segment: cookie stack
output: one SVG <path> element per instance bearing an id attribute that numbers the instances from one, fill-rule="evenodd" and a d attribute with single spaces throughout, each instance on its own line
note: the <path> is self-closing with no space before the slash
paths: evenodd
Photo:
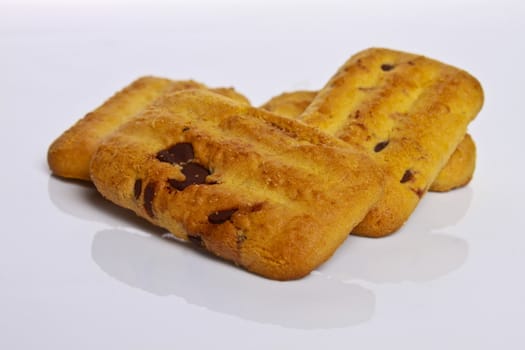
<path id="1" fill-rule="evenodd" d="M 371 237 L 384 237 L 402 227 L 426 191 L 446 191 L 463 186 L 470 181 L 475 167 L 475 146 L 466 128 L 480 110 L 483 102 L 482 88 L 477 80 L 464 71 L 425 57 L 397 51 L 373 48 L 354 55 L 344 64 L 320 91 L 301 91 L 283 94 L 272 99 L 259 108 L 252 107 L 244 96 L 229 88 L 213 89 L 193 81 L 179 81 L 150 77 L 140 78 L 80 120 L 53 142 L 48 151 L 48 162 L 53 173 L 61 177 L 91 180 L 102 195 L 111 201 L 168 230 L 177 237 L 190 242 L 257 274 L 277 280 L 295 279 L 306 275 L 329 258 L 350 233 Z"/>

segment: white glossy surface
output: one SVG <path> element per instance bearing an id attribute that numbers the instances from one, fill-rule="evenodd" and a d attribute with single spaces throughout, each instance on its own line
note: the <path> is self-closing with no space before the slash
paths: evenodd
<path id="1" fill-rule="evenodd" d="M 523 224 L 523 106 L 525 78 L 524 4 L 518 1 L 369 1 L 361 5 L 326 0 L 322 5 L 307 1 L 248 3 L 227 1 L 219 5 L 210 1 L 174 2 L 81 1 L 75 5 L 57 0 L 45 3 L 28 0 L 0 2 L 0 95 L 2 182 L 0 253 L 0 349 L 171 349 L 176 348 L 325 349 L 468 349 L 525 349 L 525 283 L 522 270 L 525 264 Z M 446 194 L 428 194 L 401 232 L 379 241 L 351 236 L 330 260 L 305 279 L 281 284 L 260 278 L 162 237 L 163 232 L 101 199 L 91 186 L 50 177 L 45 158 L 49 143 L 78 118 L 137 76 L 151 74 L 176 78 L 194 78 L 213 86 L 234 85 L 256 104 L 284 90 L 320 87 L 350 54 L 370 46 L 383 46 L 421 53 L 467 69 L 481 80 L 486 92 L 485 107 L 470 129 L 478 145 L 478 165 L 474 181 L 466 188 Z"/>

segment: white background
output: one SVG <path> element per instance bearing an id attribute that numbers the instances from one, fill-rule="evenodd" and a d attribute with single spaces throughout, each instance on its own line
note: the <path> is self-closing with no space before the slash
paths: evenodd
<path id="1" fill-rule="evenodd" d="M 269 1 L 172 1 L 8 1 L 0 1 L 0 156 L 2 161 L 0 214 L 0 349 L 322 349 L 525 349 L 525 286 L 524 275 L 523 174 L 525 75 L 525 6 L 523 1 L 444 0 L 438 1 Z M 371 46 L 381 46 L 424 54 L 468 70 L 482 82 L 486 96 L 485 106 L 470 128 L 478 147 L 478 167 L 469 187 L 446 194 L 428 194 L 404 228 L 389 238 L 378 240 L 350 237 L 331 260 L 303 280 L 285 283 L 266 280 L 197 252 L 180 243 L 161 238 L 162 232 L 100 198 L 92 187 L 51 177 L 46 162 L 47 146 L 67 127 L 138 76 L 150 74 L 179 79 L 192 78 L 212 86 L 234 86 L 257 104 L 285 90 L 320 88 L 351 54 Z"/>

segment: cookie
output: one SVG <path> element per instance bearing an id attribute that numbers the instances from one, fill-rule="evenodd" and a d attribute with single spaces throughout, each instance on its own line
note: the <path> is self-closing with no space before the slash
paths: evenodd
<path id="1" fill-rule="evenodd" d="M 142 77 L 133 82 L 76 123 L 53 142 L 48 151 L 48 163 L 53 174 L 61 177 L 84 180 L 89 180 L 89 165 L 91 157 L 101 140 L 165 93 L 191 88 L 207 88 L 203 84 L 193 81 L 173 81 L 168 79 L 153 77 Z M 230 88 L 213 89 L 217 93 L 248 103 L 247 99 Z"/>
<path id="2" fill-rule="evenodd" d="M 101 142 L 91 161 L 91 178 L 100 193 L 109 200 L 170 231 L 177 237 L 195 244 L 254 273 L 273 279 L 284 280 L 302 277 L 328 259 L 381 196 L 383 185 L 382 172 L 369 156 L 355 150 L 339 140 L 297 121 L 270 113 L 203 90 L 187 90 L 163 96 Z"/>
<path id="3" fill-rule="evenodd" d="M 467 185 L 470 181 L 475 170 L 476 148 L 471 136 L 467 133 L 454 152 L 431 185 L 428 191 L 439 192 L 446 192 Z M 291 118 L 298 118 L 315 97 L 318 91 L 295 91 L 293 92 L 286 92 L 272 98 L 260 107 L 264 109 Z"/>
<path id="4" fill-rule="evenodd" d="M 262 105 L 259 107 L 261 108 L 280 115 L 290 118 L 298 118 L 310 104 L 319 91 L 297 90 L 299 91 L 286 92 L 273 97 Z"/>
<path id="5" fill-rule="evenodd" d="M 385 191 L 381 199 L 360 224 L 354 229 L 353 233 L 371 237 L 380 237 L 392 233 L 402 226 L 429 188 L 466 134 L 468 124 L 477 115 L 483 104 L 483 91 L 478 81 L 467 72 L 423 56 L 385 49 L 372 48 L 361 52 L 351 57 L 318 93 L 299 119 L 328 133 L 367 153 L 375 159 L 385 174 Z"/>
<path id="6" fill-rule="evenodd" d="M 476 165 L 476 146 L 471 136 L 467 133 L 448 161 L 445 167 L 440 172 L 432 184 L 429 190 L 436 192 L 444 192 L 467 185 L 471 181 Z"/>

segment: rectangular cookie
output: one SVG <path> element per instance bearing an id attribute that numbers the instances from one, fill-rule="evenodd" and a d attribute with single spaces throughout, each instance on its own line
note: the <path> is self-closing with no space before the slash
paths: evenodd
<path id="1" fill-rule="evenodd" d="M 170 231 L 177 237 L 191 242 L 250 271 L 272 279 L 284 280 L 302 277 L 329 258 L 350 232 L 363 218 L 382 193 L 383 176 L 373 160 L 337 139 L 299 122 L 239 103 L 204 90 L 188 90 L 163 96 L 104 140 L 95 152 L 91 164 L 91 177 L 99 192 L 109 200 Z"/>
<path id="2" fill-rule="evenodd" d="M 476 162 L 476 146 L 471 136 L 467 133 L 464 137 L 436 178 L 430 186 L 428 191 L 439 192 L 444 192 L 465 186 L 469 183 L 473 176 Z M 302 114 L 318 93 L 317 91 L 307 91 L 306 90 L 283 93 L 272 98 L 260 107 L 264 109 L 291 118 L 297 118 Z"/>
<path id="3" fill-rule="evenodd" d="M 469 122 L 477 115 L 483 104 L 483 92 L 480 83 L 465 71 L 419 55 L 384 49 L 371 48 L 354 55 L 345 63 L 316 96 L 299 119 L 341 139 L 373 157 L 385 173 L 385 191 L 381 199 L 353 232 L 364 236 L 379 237 L 393 232 L 400 228 L 415 208 L 421 197 L 425 194 L 465 135 Z"/>
<path id="4" fill-rule="evenodd" d="M 191 80 L 181 81 L 175 81 L 162 78 L 146 76 L 136 80 L 102 104 L 101 106 L 86 115 L 56 139 L 48 149 L 48 163 L 51 170 L 56 176 L 84 180 L 89 180 L 89 162 L 100 141 L 151 103 L 164 94 L 190 88 L 207 88 L 205 85 Z M 228 88 L 210 89 L 215 92 L 244 102 L 249 103 L 245 97 Z"/>
<path id="5" fill-rule="evenodd" d="M 48 152 L 48 163 L 53 173 L 58 176 L 84 180 L 89 180 L 89 162 L 93 153 L 101 139 L 113 131 L 163 94 L 189 88 L 206 88 L 203 84 L 192 81 L 174 81 L 162 78 L 150 77 L 141 77 L 107 101 L 101 106 L 87 115 L 53 142 Z M 430 191 L 446 191 L 466 185 L 471 180 L 475 165 L 475 144 L 468 134 L 467 134 L 431 186 Z M 298 117 L 306 108 L 317 93 L 312 91 L 297 91 L 276 96 L 261 107 L 288 117 Z M 231 88 L 215 88 L 210 90 L 248 104 L 249 102 L 246 98 Z"/>

